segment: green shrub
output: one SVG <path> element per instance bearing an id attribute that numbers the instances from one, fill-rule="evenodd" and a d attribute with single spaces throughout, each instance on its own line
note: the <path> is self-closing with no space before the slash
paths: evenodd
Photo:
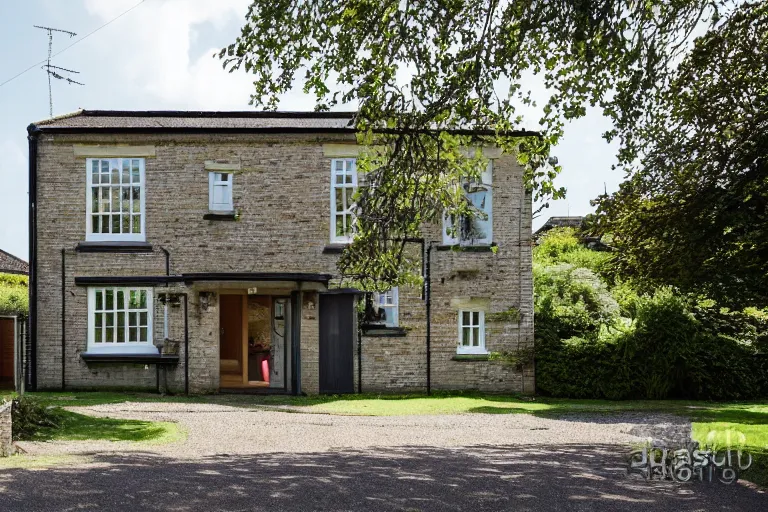
<path id="1" fill-rule="evenodd" d="M 561 339 L 576 336 L 581 336 L 593 339 L 597 337 L 601 325 L 613 323 L 618 317 L 619 306 L 599 277 L 588 269 L 575 267 L 568 264 L 559 264 L 551 266 L 536 266 L 534 270 L 534 286 L 535 310 L 540 313 L 546 312 Z"/>
<path id="2" fill-rule="evenodd" d="M 28 280 L 26 276 L 20 275 L 0 273 L 0 314 L 27 314 L 29 309 L 28 300 Z"/>
<path id="3" fill-rule="evenodd" d="M 680 295 L 670 288 L 660 288 L 640 296 L 632 283 L 619 281 L 607 282 L 604 277 L 610 255 L 581 247 L 573 229 L 556 229 L 549 232 L 534 251 L 535 357 L 538 392 L 548 395 L 573 398 L 722 399 L 745 399 L 768 396 L 768 311 L 749 308 L 742 311 L 730 311 L 709 301 L 695 300 Z"/>
<path id="4" fill-rule="evenodd" d="M 60 419 L 54 409 L 47 407 L 35 399 L 25 396 L 16 399 L 13 403 L 12 416 L 12 422 L 13 436 L 14 440 L 29 440 L 34 438 L 37 433 L 43 429 L 60 427 Z"/>
<path id="5" fill-rule="evenodd" d="M 19 286 L 28 287 L 28 276 L 21 274 L 16 274 L 0 273 L 0 287 L 5 286 Z"/>
<path id="6" fill-rule="evenodd" d="M 534 258 L 542 259 L 548 259 L 554 261 L 559 261 L 563 254 L 578 250 L 582 247 L 578 239 L 575 235 L 575 230 L 572 228 L 554 228 L 549 231 L 542 238 L 534 250 Z"/>

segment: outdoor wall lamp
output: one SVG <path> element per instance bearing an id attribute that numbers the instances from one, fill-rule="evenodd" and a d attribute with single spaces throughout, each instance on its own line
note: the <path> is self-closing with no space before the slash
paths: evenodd
<path id="1" fill-rule="evenodd" d="M 200 292 L 199 295 L 200 306 L 202 311 L 208 311 L 210 300 L 213 294 L 212 292 Z"/>

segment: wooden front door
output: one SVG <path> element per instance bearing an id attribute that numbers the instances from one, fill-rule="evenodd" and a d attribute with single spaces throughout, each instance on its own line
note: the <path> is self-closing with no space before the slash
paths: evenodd
<path id="1" fill-rule="evenodd" d="M 14 319 L 10 318 L 0 318 L 0 386 L 6 387 L 9 385 L 13 385 L 14 379 Z"/>
<path id="2" fill-rule="evenodd" d="M 354 296 L 350 294 L 321 294 L 319 304 L 319 392 L 337 394 L 354 392 L 354 343 L 355 333 L 353 332 Z"/>
<path id="3" fill-rule="evenodd" d="M 244 296 L 221 294 L 220 299 L 220 360 L 221 386 L 234 385 L 241 385 L 244 379 L 245 363 L 243 349 L 243 310 Z"/>

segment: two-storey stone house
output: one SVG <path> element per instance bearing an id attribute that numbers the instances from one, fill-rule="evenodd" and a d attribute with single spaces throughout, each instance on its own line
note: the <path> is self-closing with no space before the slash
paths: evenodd
<path id="1" fill-rule="evenodd" d="M 30 334 L 25 356 L 26 381 L 32 389 L 146 388 L 176 392 L 213 392 L 238 389 L 289 392 L 423 391 L 427 388 L 532 392 L 534 384 L 533 366 L 513 367 L 488 355 L 533 346 L 531 243 L 531 198 L 523 186 L 522 170 L 515 157 L 486 148 L 490 163 L 481 183 L 467 192 L 471 200 L 489 215 L 476 219 L 471 240 L 452 239 L 443 225 L 427 226 L 422 244 L 414 243 L 414 251 L 421 251 L 430 282 L 426 289 L 396 289 L 375 296 L 376 323 L 360 326 L 355 306 L 361 295 L 354 290 L 334 289 L 337 257 L 349 239 L 353 212 L 351 198 L 357 183 L 355 134 L 350 113 L 160 112 L 82 111 L 30 125 Z"/>

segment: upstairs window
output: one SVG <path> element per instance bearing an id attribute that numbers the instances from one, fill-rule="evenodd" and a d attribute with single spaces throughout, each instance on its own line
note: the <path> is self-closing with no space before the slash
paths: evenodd
<path id="1" fill-rule="evenodd" d="M 486 245 L 492 243 L 492 180 L 493 168 L 492 161 L 489 161 L 487 168 L 481 175 L 479 180 L 469 180 L 462 185 L 465 196 L 475 209 L 475 215 L 471 217 L 463 216 L 458 219 L 454 216 L 445 216 L 443 226 L 443 243 L 449 245 Z"/>
<path id="2" fill-rule="evenodd" d="M 152 326 L 153 295 L 151 288 L 137 288 L 106 287 L 104 288 L 88 288 L 88 352 L 157 353 L 157 348 L 153 345 Z"/>
<path id="3" fill-rule="evenodd" d="M 358 182 L 355 159 L 332 159 L 331 164 L 331 211 L 330 230 L 332 243 L 350 243 L 353 237 L 354 215 L 354 203 L 352 198 L 356 191 Z"/>
<path id="4" fill-rule="evenodd" d="M 233 174 L 225 172 L 209 172 L 209 210 L 213 212 L 230 212 L 234 211 L 233 200 Z"/>
<path id="5" fill-rule="evenodd" d="M 459 313 L 459 334 L 457 354 L 488 354 L 485 345 L 485 334 L 484 311 L 479 311 L 460 310 Z"/>
<path id="6" fill-rule="evenodd" d="M 86 241 L 145 241 L 145 173 L 144 158 L 122 158 L 100 159 L 86 159 L 87 173 L 87 194 Z"/>
<path id="7" fill-rule="evenodd" d="M 373 297 L 374 318 L 372 323 L 382 325 L 388 327 L 397 327 L 399 324 L 399 303 L 398 288 L 396 287 L 384 292 L 375 293 Z"/>

